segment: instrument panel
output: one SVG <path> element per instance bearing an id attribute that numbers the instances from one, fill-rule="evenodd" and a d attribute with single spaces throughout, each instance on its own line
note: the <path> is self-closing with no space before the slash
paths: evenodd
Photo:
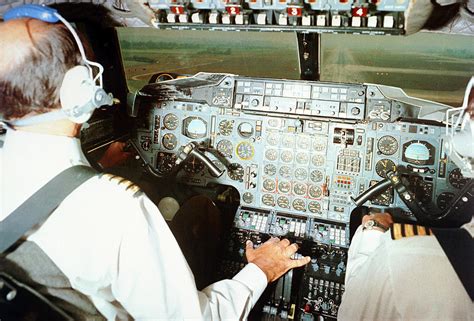
<path id="1" fill-rule="evenodd" d="M 322 33 L 326 32 L 376 34 L 389 34 L 396 35 L 404 33 L 405 21 L 404 13 L 409 4 L 409 0 L 383 0 L 374 2 L 363 0 L 324 0 L 320 1 L 312 0 L 280 0 L 276 1 L 268 0 L 150 0 L 147 5 L 155 12 L 155 19 L 152 21 L 155 27 L 166 29 L 200 29 L 260 31 L 298 31 Z"/>
<path id="2" fill-rule="evenodd" d="M 374 85 L 333 83 L 247 78 L 230 75 L 202 73 L 190 78 L 165 82 L 142 89 L 153 97 L 153 90 L 158 90 L 162 98 L 152 101 L 144 125 L 137 128 L 135 140 L 142 158 L 160 174 L 165 175 L 174 171 L 176 156 L 187 143 L 195 142 L 210 160 L 225 172 L 221 177 L 215 178 L 201 161 L 192 157 L 185 162 L 184 169 L 177 172 L 177 179 L 186 184 L 204 186 L 216 183 L 235 187 L 241 196 L 240 212 L 259 217 L 261 211 L 267 213 L 266 225 L 258 229 L 267 232 L 274 231 L 274 225 L 279 216 L 298 217 L 307 238 L 315 240 L 314 222 L 326 224 L 328 230 L 336 227 L 344 232 L 337 242 L 335 238 L 320 238 L 326 243 L 345 247 L 349 245 L 348 224 L 351 212 L 355 207 L 351 200 L 385 177 L 387 171 L 400 167 L 405 169 L 404 177 L 420 201 L 441 208 L 449 206 L 449 201 L 466 181 L 454 164 L 449 161 L 444 153 L 442 137 L 445 128 L 438 125 L 394 120 L 402 115 L 410 108 L 405 103 L 385 97 L 379 87 Z M 370 206 L 379 208 L 396 207 L 403 209 L 409 219 L 410 212 L 391 188 L 371 201 Z M 255 226 L 240 220 L 236 214 L 236 226 L 255 230 Z"/>

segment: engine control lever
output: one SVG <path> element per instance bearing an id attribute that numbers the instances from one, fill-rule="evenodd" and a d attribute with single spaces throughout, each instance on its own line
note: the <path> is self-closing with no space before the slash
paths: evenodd
<path id="1" fill-rule="evenodd" d="M 225 171 L 220 169 L 202 152 L 197 148 L 199 148 L 198 144 L 194 142 L 190 142 L 189 144 L 185 145 L 179 153 L 178 153 L 176 161 L 176 165 L 179 165 L 187 159 L 188 157 L 193 156 L 200 160 L 205 166 L 207 166 L 211 175 L 217 178 L 221 176 Z"/>

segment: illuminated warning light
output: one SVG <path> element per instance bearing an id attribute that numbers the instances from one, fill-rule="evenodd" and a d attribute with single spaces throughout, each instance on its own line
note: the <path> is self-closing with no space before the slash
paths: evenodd
<path id="1" fill-rule="evenodd" d="M 236 15 L 240 14 L 240 10 L 241 10 L 239 6 L 227 6 L 226 8 L 226 12 L 227 11 L 229 15 Z"/>
<path id="2" fill-rule="evenodd" d="M 279 3 L 286 3 L 286 0 L 279 0 Z"/>
<path id="3" fill-rule="evenodd" d="M 349 2 L 349 0 L 339 0 L 339 2 L 344 4 Z"/>
<path id="4" fill-rule="evenodd" d="M 315 3 L 318 1 L 314 0 L 308 0 L 308 3 Z"/>
<path id="5" fill-rule="evenodd" d="M 301 17 L 302 15 L 302 8 L 300 7 L 289 7 L 288 6 L 287 11 L 288 16 Z"/>
<path id="6" fill-rule="evenodd" d="M 177 14 L 183 14 L 184 12 L 184 7 L 182 6 L 171 6 L 170 8 L 172 13 Z"/>
<path id="7" fill-rule="evenodd" d="M 352 11 L 352 16 L 357 17 L 366 17 L 368 13 L 368 8 L 353 8 Z"/>
<path id="8" fill-rule="evenodd" d="M 371 3 L 374 4 L 378 5 L 381 1 L 382 0 L 371 0 Z"/>

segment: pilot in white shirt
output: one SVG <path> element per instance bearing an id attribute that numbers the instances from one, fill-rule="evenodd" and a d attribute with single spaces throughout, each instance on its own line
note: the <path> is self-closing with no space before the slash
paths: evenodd
<path id="1" fill-rule="evenodd" d="M 133 319 L 142 320 L 244 320 L 268 283 L 275 280 L 289 269 L 307 264 L 309 257 L 297 260 L 290 259 L 298 247 L 287 240 L 271 239 L 256 250 L 247 243 L 247 258 L 250 263 L 233 278 L 214 283 L 198 292 L 193 275 L 175 239 L 158 209 L 140 189 L 127 180 L 123 181 L 108 175 L 99 175 L 90 179 L 70 194 L 44 223 L 27 240 L 38 245 L 67 278 L 73 288 L 89 297 L 97 309 L 109 320 Z M 47 79 L 51 72 L 60 73 L 80 62 L 80 57 L 74 62 L 76 51 L 70 32 L 61 24 L 51 24 L 32 19 L 16 19 L 0 24 L 0 106 L 0 112 L 6 121 L 25 118 L 59 108 L 58 88 L 62 82 L 56 78 Z M 67 119 L 62 119 L 8 131 L 0 153 L 1 183 L 1 204 L 0 221 L 6 217 L 32 194 L 63 170 L 77 164 L 88 164 L 81 150 L 79 140 L 74 138 L 81 127 Z M 42 71 L 46 74 L 44 79 L 38 76 Z M 48 92 L 43 86 L 53 86 Z"/>

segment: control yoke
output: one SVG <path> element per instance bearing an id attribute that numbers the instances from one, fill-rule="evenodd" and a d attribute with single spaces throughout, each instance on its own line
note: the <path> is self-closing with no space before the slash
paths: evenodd
<path id="1" fill-rule="evenodd" d="M 441 212 L 428 211 L 420 205 L 423 204 L 419 201 L 414 193 L 410 191 L 401 178 L 398 171 L 386 171 L 387 178 L 380 181 L 355 198 L 350 197 L 356 206 L 361 206 L 367 201 L 376 197 L 381 194 L 391 186 L 395 189 L 400 198 L 417 219 L 418 223 L 434 227 L 438 226 L 443 227 L 447 227 L 451 225 L 455 227 L 457 224 L 455 216 L 463 216 L 462 211 L 468 211 L 469 205 L 473 207 L 474 199 L 474 180 L 470 180 L 453 199 L 451 205 Z"/>

